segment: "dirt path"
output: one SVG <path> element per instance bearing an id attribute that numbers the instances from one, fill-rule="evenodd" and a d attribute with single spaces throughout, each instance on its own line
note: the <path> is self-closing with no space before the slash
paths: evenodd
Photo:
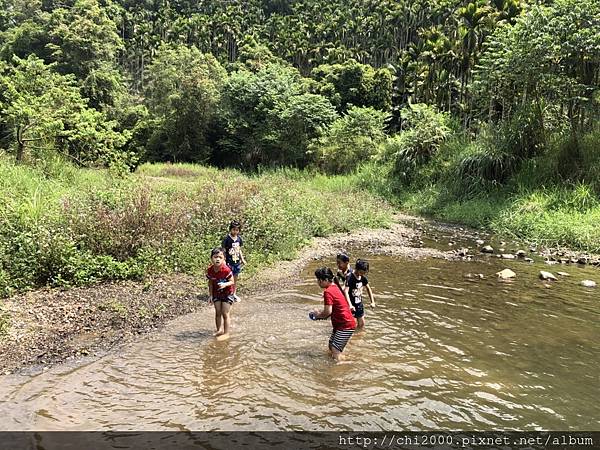
<path id="1" fill-rule="evenodd" d="M 52 364 L 83 355 L 101 354 L 139 334 L 156 330 L 175 317 L 193 312 L 206 306 L 205 286 L 191 275 L 177 274 L 152 278 L 139 282 L 130 281 L 103 284 L 91 287 L 67 290 L 53 289 L 40 290 L 13 297 L 4 302 L 2 313 L 10 325 L 6 334 L 0 338 L 0 373 L 10 373 L 26 366 Z M 332 255 L 359 246 L 374 254 L 391 254 L 414 258 L 428 257 L 453 258 L 453 253 L 418 247 L 419 231 L 402 223 L 415 224 L 424 220 L 398 215 L 389 229 L 361 230 L 353 233 L 333 235 L 325 238 L 316 238 L 291 261 L 284 261 L 263 270 L 243 282 L 241 294 L 246 296 L 258 292 L 274 289 L 296 280 L 303 266 L 310 260 Z"/>

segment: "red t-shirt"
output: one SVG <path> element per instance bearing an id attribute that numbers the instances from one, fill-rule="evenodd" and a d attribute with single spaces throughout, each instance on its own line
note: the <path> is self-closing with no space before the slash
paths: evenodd
<path id="1" fill-rule="evenodd" d="M 332 309 L 331 320 L 334 330 L 347 330 L 356 328 L 356 322 L 352 314 L 347 301 L 344 295 L 337 285 L 334 283 L 324 290 L 324 305 L 332 305 Z"/>
<path id="2" fill-rule="evenodd" d="M 222 264 L 221 268 L 217 271 L 214 265 L 209 266 L 207 270 L 206 276 L 212 284 L 213 297 L 221 299 L 225 299 L 234 292 L 234 287 L 233 285 L 220 289 L 218 285 L 219 282 L 227 282 L 232 281 L 233 274 L 230 268 L 226 264 Z"/>

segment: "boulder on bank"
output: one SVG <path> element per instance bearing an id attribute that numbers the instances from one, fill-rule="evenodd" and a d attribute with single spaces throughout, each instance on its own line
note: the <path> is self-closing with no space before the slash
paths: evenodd
<path id="1" fill-rule="evenodd" d="M 483 253 L 494 253 L 494 248 L 489 245 L 487 245 L 483 247 L 479 250 Z"/>

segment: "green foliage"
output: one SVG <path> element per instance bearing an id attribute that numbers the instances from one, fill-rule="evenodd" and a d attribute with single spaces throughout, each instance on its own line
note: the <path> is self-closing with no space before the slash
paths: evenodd
<path id="1" fill-rule="evenodd" d="M 521 114 L 524 108 L 535 113 L 535 126 L 543 130 L 545 126 L 565 122 L 575 132 L 599 117 L 592 100 L 594 92 L 598 87 L 597 74 L 600 67 L 600 36 L 596 31 L 600 26 L 600 4 L 594 0 L 559 0 L 548 6 L 533 6 L 522 16 L 517 19 L 515 25 L 498 27 L 490 40 L 481 60 L 481 66 L 477 72 L 473 88 L 482 109 L 487 110 L 490 117 L 500 116 L 505 119 Z M 556 108 L 547 107 L 552 104 L 560 106 Z"/>
<path id="2" fill-rule="evenodd" d="M 369 107 L 351 107 L 345 115 L 335 120 L 323 136 L 311 143 L 311 151 L 316 154 L 318 167 L 330 174 L 348 173 L 357 169 L 360 165 L 369 161 L 376 154 L 378 145 L 385 139 L 384 128 L 387 114 Z"/>
<path id="3" fill-rule="evenodd" d="M 57 62 L 60 71 L 73 74 L 87 85 L 93 84 L 87 78 L 103 68 L 108 64 L 114 63 L 117 53 L 122 48 L 122 42 L 117 32 L 116 24 L 108 17 L 106 9 L 102 7 L 97 0 L 75 0 L 72 6 L 68 8 L 58 8 L 53 10 L 47 24 L 47 31 L 49 39 L 47 47 L 51 52 L 51 59 Z"/>
<path id="4" fill-rule="evenodd" d="M 318 82 L 314 85 L 316 92 L 326 96 L 342 112 L 346 112 L 350 106 L 365 107 L 371 107 L 387 112 L 391 106 L 392 88 L 392 74 L 387 68 L 375 69 L 368 65 L 359 63 L 352 59 L 340 64 L 328 65 L 321 65 L 313 69 L 311 75 Z"/>
<path id="5" fill-rule="evenodd" d="M 146 104 L 151 115 L 149 121 L 135 130 L 144 134 L 141 127 L 145 125 L 148 135 L 148 149 L 146 158 L 150 160 L 189 161 L 206 161 L 210 156 L 211 151 L 207 141 L 207 134 L 214 119 L 221 94 L 221 88 L 227 77 L 226 72 L 212 55 L 201 53 L 196 47 L 177 46 L 161 46 L 154 60 L 147 70 L 148 82 L 146 86 Z"/>
<path id="6" fill-rule="evenodd" d="M 64 164 L 53 179 L 38 169 L 16 164 L 0 159 L 0 294 L 7 295 L 44 285 L 57 286 L 84 285 L 101 281 L 140 278 L 150 273 L 176 271 L 195 273 L 205 270 L 210 249 L 220 243 L 232 218 L 242 221 L 246 253 L 251 272 L 264 263 L 290 257 L 313 236 L 360 227 L 384 225 L 389 219 L 390 209 L 364 192 L 359 193 L 366 200 L 357 206 L 353 200 L 354 185 L 345 179 L 329 180 L 289 170 L 248 177 L 235 172 L 191 165 L 143 165 L 138 173 L 115 184 L 110 177 Z M 337 214 L 331 214 L 332 204 Z"/>
<path id="7" fill-rule="evenodd" d="M 510 176 L 514 173 L 516 162 L 514 156 L 492 147 L 492 148 L 484 146 L 475 149 L 473 152 L 464 156 L 455 167 L 454 174 L 454 189 L 458 196 L 470 198 L 482 191 L 488 190 L 506 182 Z"/>
<path id="8" fill-rule="evenodd" d="M 36 16 L 35 19 L 31 18 L 24 20 L 2 32 L 3 28 L 0 28 L 0 57 L 4 60 L 10 62 L 14 55 L 24 59 L 33 54 L 48 61 L 50 57 L 50 52 L 46 47 L 48 40 L 48 35 L 44 25 L 45 16 Z"/>
<path id="9" fill-rule="evenodd" d="M 333 107 L 327 99 L 322 96 L 308 93 L 306 84 L 296 69 L 275 64 L 269 64 L 254 72 L 242 69 L 231 74 L 225 89 L 225 103 L 222 113 L 222 120 L 226 135 L 219 141 L 223 152 L 217 155 L 218 159 L 229 164 L 245 167 L 288 165 L 303 166 L 307 163 L 306 153 L 310 141 L 318 136 L 337 116 Z"/>
<path id="10" fill-rule="evenodd" d="M 106 120 L 103 114 L 88 107 L 81 95 L 73 77 L 61 75 L 52 71 L 52 67 L 45 64 L 39 59 L 32 56 L 25 60 L 15 57 L 14 65 L 0 65 L 0 120 L 7 124 L 8 131 L 12 139 L 12 145 L 18 162 L 26 158 L 26 151 L 30 148 L 30 158 L 37 159 L 44 154 L 44 150 L 54 150 L 69 156 L 79 164 L 109 164 L 119 151 L 124 142 L 124 136 L 114 131 L 114 123 Z M 120 156 L 127 161 L 127 155 Z"/>
<path id="11" fill-rule="evenodd" d="M 441 146 L 450 136 L 452 132 L 448 115 L 437 111 L 434 107 L 417 103 L 408 107 L 400 113 L 403 120 L 403 131 L 387 140 L 382 147 L 381 156 L 384 160 L 393 160 L 395 175 L 404 183 L 409 183 L 413 178 L 417 169 L 428 161 L 434 156 Z"/>
<path id="12" fill-rule="evenodd" d="M 7 334 L 10 328 L 10 318 L 9 314 L 5 311 L 3 306 L 0 302 L 0 339 Z M 0 286 L 2 286 L 2 274 L 0 271 Z M 2 296 L 2 292 L 0 292 L 0 296 Z"/>

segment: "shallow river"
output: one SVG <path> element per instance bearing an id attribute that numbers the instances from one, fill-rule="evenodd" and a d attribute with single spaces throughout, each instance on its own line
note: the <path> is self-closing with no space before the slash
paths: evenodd
<path id="1" fill-rule="evenodd" d="M 210 309 L 180 318 L 160 332 L 145 336 L 103 357 L 75 361 L 33 374 L 0 377 L 0 430 L 262 430 L 519 429 L 558 429 L 591 430 L 600 428 L 600 291 L 577 285 L 584 278 L 599 279 L 600 269 L 569 266 L 550 266 L 478 256 L 474 261 L 412 260 L 386 256 L 370 256 L 370 279 L 379 307 L 367 310 L 367 331 L 354 336 L 347 348 L 347 361 L 337 365 L 328 359 L 325 346 L 331 329 L 329 321 L 311 322 L 307 317 L 308 310 L 320 304 L 321 292 L 313 277 L 314 268 L 334 260 L 315 261 L 303 270 L 302 281 L 276 293 L 246 298 L 234 307 L 234 326 L 231 340 L 219 343 L 212 338 L 213 314 Z M 539 270 L 565 271 L 572 275 L 546 287 L 537 277 Z M 492 274 L 508 266 L 518 274 L 513 282 L 498 281 Z M 465 276 L 482 273 L 485 279 Z"/>

